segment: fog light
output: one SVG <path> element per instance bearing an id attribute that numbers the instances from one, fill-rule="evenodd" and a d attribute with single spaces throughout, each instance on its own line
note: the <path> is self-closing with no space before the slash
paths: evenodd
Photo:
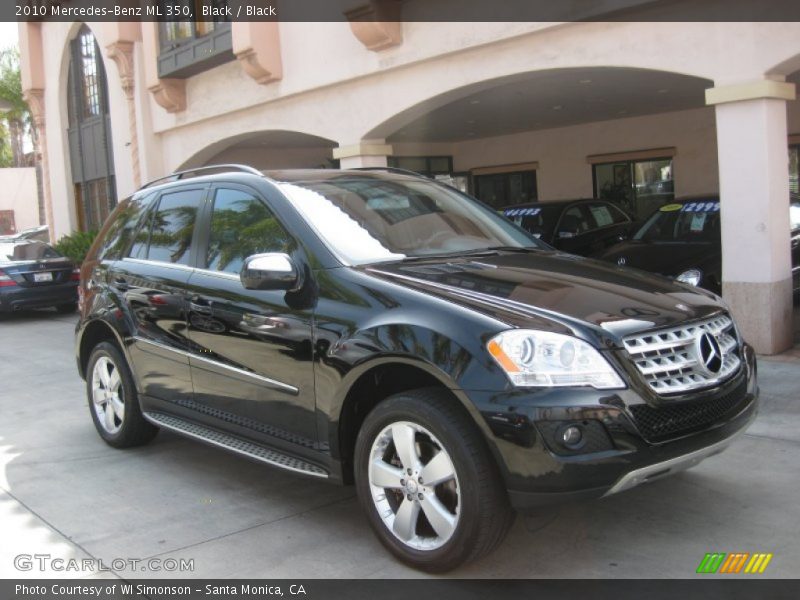
<path id="1" fill-rule="evenodd" d="M 575 426 L 569 426 L 562 431 L 561 436 L 561 440 L 563 444 L 569 447 L 573 447 L 577 445 L 581 442 L 582 438 L 582 433 L 579 427 Z"/>

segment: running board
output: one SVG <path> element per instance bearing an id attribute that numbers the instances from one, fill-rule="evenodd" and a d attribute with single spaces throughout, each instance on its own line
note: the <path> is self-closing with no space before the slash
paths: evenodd
<path id="1" fill-rule="evenodd" d="M 327 478 L 328 474 L 324 469 L 306 461 L 282 453 L 278 451 L 202 425 L 179 418 L 174 416 L 156 412 L 146 412 L 142 415 L 154 425 L 203 442 L 213 445 L 276 467 L 316 477 Z"/>

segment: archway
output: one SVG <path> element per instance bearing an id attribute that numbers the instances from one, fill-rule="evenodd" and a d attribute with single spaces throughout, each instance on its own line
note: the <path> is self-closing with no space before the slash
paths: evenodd
<path id="1" fill-rule="evenodd" d="M 183 162 L 177 170 L 215 164 L 245 164 L 262 170 L 296 168 L 330 168 L 338 166 L 332 157 L 332 150 L 337 144 L 325 138 L 293 131 L 275 130 L 268 130 L 243 134 L 222 139 L 208 145 Z"/>
<path id="2" fill-rule="evenodd" d="M 68 130 L 69 152 L 79 230 L 98 229 L 116 204 L 116 191 L 109 111 L 108 88 L 105 69 L 98 44 L 93 33 L 86 25 L 82 25 L 69 45 L 69 64 L 67 86 Z"/>

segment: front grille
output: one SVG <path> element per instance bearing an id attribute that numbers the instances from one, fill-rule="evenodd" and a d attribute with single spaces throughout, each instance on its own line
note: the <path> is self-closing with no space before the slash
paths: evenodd
<path id="1" fill-rule="evenodd" d="M 689 323 L 676 327 L 652 331 L 627 337 L 623 341 L 625 349 L 648 385 L 659 394 L 679 393 L 713 386 L 733 376 L 739 369 L 741 362 L 739 356 L 737 339 L 732 319 L 724 314 L 706 320 Z M 706 371 L 698 358 L 695 347 L 698 337 L 705 332 L 711 333 L 717 341 L 721 349 L 723 358 L 721 367 L 715 375 Z"/>
<path id="2" fill-rule="evenodd" d="M 703 429 L 728 416 L 732 416 L 742 408 L 746 399 L 747 383 L 745 379 L 733 391 L 718 397 L 704 400 L 669 403 L 656 408 L 646 404 L 628 406 L 638 429 L 645 439 L 656 442 L 680 435 Z"/>

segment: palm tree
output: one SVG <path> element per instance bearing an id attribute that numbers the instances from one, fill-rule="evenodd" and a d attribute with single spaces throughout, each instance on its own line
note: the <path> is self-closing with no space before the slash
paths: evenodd
<path id="1" fill-rule="evenodd" d="M 0 50 L 0 100 L 4 106 L 2 108 L 2 117 L 7 123 L 10 142 L 10 164 L 1 165 L 18 167 L 31 166 L 25 157 L 24 146 L 24 140 L 27 135 L 34 136 L 29 108 L 23 97 L 19 61 L 19 49 L 11 47 Z"/>

